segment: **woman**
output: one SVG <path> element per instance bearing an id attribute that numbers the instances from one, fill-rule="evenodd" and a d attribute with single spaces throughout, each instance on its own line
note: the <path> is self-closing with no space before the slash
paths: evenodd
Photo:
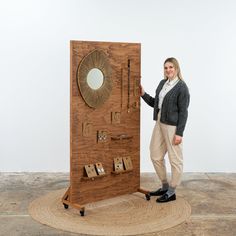
<path id="1" fill-rule="evenodd" d="M 162 183 L 162 187 L 155 191 L 150 192 L 150 196 L 161 196 L 156 201 L 161 203 L 176 200 L 175 188 L 180 184 L 183 171 L 182 139 L 188 115 L 188 109 L 190 97 L 187 85 L 185 83 L 182 77 L 178 61 L 174 58 L 167 58 L 164 63 L 164 79 L 161 80 L 156 90 L 156 94 L 154 98 L 145 92 L 141 85 L 141 96 L 147 104 L 154 108 L 153 118 L 156 122 L 153 132 L 150 144 L 150 155 L 156 172 Z M 171 179 L 168 183 L 164 157 L 167 152 L 171 167 Z"/>

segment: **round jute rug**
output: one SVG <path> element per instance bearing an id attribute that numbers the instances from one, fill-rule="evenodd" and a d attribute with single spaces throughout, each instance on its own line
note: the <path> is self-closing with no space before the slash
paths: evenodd
<path id="1" fill-rule="evenodd" d="M 177 200 L 171 202 L 159 204 L 156 203 L 156 198 L 152 197 L 150 201 L 146 201 L 144 195 L 140 193 L 136 193 L 124 195 L 85 205 L 85 216 L 81 218 L 79 211 L 70 207 L 65 210 L 61 202 L 61 198 L 67 189 L 63 189 L 52 192 L 33 201 L 29 207 L 29 213 L 35 220 L 55 228 L 71 232 L 90 235 L 143 235 L 164 230 L 177 225 L 183 222 L 189 218 L 191 213 L 191 206 L 182 198 L 177 197 Z"/>

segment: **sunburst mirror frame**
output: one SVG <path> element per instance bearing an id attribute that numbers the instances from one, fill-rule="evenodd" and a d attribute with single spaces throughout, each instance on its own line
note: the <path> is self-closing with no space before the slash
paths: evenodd
<path id="1" fill-rule="evenodd" d="M 111 69 L 110 63 L 109 62 L 108 57 L 104 51 L 95 49 L 97 50 L 95 50 L 91 52 L 83 58 L 78 67 L 77 74 L 77 81 L 79 89 L 84 100 L 87 104 L 89 106 L 93 108 L 97 108 L 104 104 L 107 99 L 108 99 L 110 95 L 112 90 Z M 96 68 L 100 70 L 103 74 L 104 80 L 103 78 L 103 83 L 100 88 L 96 89 L 92 89 L 89 85 L 87 81 L 87 76 L 90 70 Z"/>

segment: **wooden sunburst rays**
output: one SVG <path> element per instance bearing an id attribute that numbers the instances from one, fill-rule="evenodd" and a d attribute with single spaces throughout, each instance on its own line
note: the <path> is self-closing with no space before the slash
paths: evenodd
<path id="1" fill-rule="evenodd" d="M 107 55 L 101 50 L 94 50 L 83 58 L 79 65 L 77 73 L 77 80 L 80 91 L 83 98 L 87 104 L 89 106 L 93 108 L 97 108 L 104 104 L 107 99 L 108 99 L 110 95 L 112 90 L 111 69 L 111 68 Z M 87 76 L 89 72 L 92 68 L 96 68 L 102 71 L 104 78 L 102 86 L 98 89 L 93 89 L 88 85 L 87 80 Z"/>

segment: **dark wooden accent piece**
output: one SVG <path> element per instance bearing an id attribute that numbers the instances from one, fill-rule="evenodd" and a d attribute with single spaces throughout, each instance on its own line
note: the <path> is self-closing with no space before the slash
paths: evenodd
<path id="1" fill-rule="evenodd" d="M 62 199 L 63 204 L 77 208 L 84 214 L 84 204 L 109 198 L 124 194 L 132 193 L 140 191 L 140 99 L 139 93 L 135 91 L 140 83 L 141 44 L 137 43 L 123 43 L 76 41 L 71 41 L 70 44 L 70 187 Z M 82 97 L 77 83 L 78 69 L 82 59 L 94 50 L 101 50 L 107 55 L 111 68 L 112 91 L 109 97 L 104 104 L 97 108 L 89 107 Z M 129 156 L 132 161 L 133 169 L 120 173 L 114 172 L 114 158 Z M 96 176 L 92 178 L 87 177 L 83 167 L 90 163 L 102 163 L 106 174 Z M 103 142 L 98 141 L 98 131 L 107 131 L 108 138 Z M 120 112 L 120 121 L 114 122 L 111 118 L 112 112 Z M 90 127 L 87 127 L 89 123 Z"/>
<path id="2" fill-rule="evenodd" d="M 127 110 L 128 114 L 130 111 L 130 85 L 131 81 L 129 80 L 131 80 L 130 75 L 130 59 L 128 59 L 128 95 Z"/>
<path id="3" fill-rule="evenodd" d="M 111 136 L 111 140 L 119 140 L 132 139 L 133 137 L 133 136 L 125 134 L 120 134 L 122 135 Z"/>

